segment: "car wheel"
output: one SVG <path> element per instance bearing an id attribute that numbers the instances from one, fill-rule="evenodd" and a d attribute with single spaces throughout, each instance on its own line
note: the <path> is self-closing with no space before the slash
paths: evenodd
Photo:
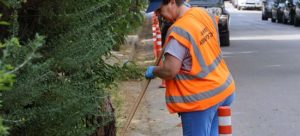
<path id="1" fill-rule="evenodd" d="M 294 26 L 300 26 L 300 21 L 296 18 L 298 17 L 294 16 Z"/>
<path id="2" fill-rule="evenodd" d="M 282 15 L 282 22 L 283 24 L 287 24 L 287 18 L 286 20 L 285 15 Z"/>
<path id="3" fill-rule="evenodd" d="M 262 14 L 262 20 L 268 20 L 268 19 L 265 14 Z"/>
<path id="4" fill-rule="evenodd" d="M 272 18 L 271 20 L 272 22 L 276 22 L 276 19 Z"/>
<path id="5" fill-rule="evenodd" d="M 290 20 L 289 21 L 290 25 L 293 25 L 294 23 L 294 16 L 292 15 L 290 15 Z"/>
<path id="6" fill-rule="evenodd" d="M 238 10 L 241 10 L 242 8 L 238 6 Z"/>
<path id="7" fill-rule="evenodd" d="M 220 46 L 225 47 L 231 46 L 230 45 L 230 35 L 228 31 L 227 33 L 221 34 L 220 37 Z"/>
<path id="8" fill-rule="evenodd" d="M 283 21 L 282 20 L 282 16 L 277 15 L 277 21 L 278 23 L 282 23 Z"/>

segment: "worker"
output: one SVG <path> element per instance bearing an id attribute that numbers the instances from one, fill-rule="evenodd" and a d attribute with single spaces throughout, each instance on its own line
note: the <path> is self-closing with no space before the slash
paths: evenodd
<path id="1" fill-rule="evenodd" d="M 165 43 L 165 49 L 163 53 L 165 59 L 163 64 L 159 66 L 149 66 L 145 73 L 145 77 L 148 79 L 159 77 L 166 80 L 166 105 L 170 113 L 178 113 L 181 117 L 183 132 L 183 136 L 218 136 L 218 125 L 217 108 L 220 106 L 230 106 L 235 96 L 235 85 L 234 80 L 223 58 L 219 40 L 217 24 L 214 16 L 208 13 L 205 9 L 199 8 L 191 8 L 184 5 L 184 0 L 150 0 L 150 2 L 146 12 L 154 12 L 173 24 L 168 30 L 168 31 Z"/>

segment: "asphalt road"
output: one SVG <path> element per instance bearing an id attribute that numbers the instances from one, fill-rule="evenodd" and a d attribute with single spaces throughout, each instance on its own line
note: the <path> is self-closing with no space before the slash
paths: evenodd
<path id="1" fill-rule="evenodd" d="M 225 59 L 235 79 L 237 90 L 237 97 L 232 106 L 233 136 L 298 136 L 300 125 L 300 27 L 296 28 L 293 26 L 265 21 L 261 21 L 261 11 L 238 11 L 230 6 L 227 2 L 226 6 L 231 15 L 230 34 L 231 32 L 231 46 L 222 48 Z M 161 80 L 155 79 L 150 85 L 137 116 L 134 120 L 131 126 L 131 131 L 129 135 L 136 136 L 182 136 L 181 127 L 177 125 L 180 121 L 177 115 L 168 113 L 165 106 L 164 93 L 164 89 L 158 89 Z"/>
<path id="2" fill-rule="evenodd" d="M 229 9 L 232 18 L 230 27 L 231 33 L 231 46 L 223 49 L 224 56 L 235 78 L 237 89 L 237 97 L 232 107 L 233 111 L 233 129 L 235 136 L 298 136 L 300 127 L 300 29 L 293 26 L 265 21 L 261 21 L 261 12 L 257 11 L 238 11 L 233 9 Z"/>

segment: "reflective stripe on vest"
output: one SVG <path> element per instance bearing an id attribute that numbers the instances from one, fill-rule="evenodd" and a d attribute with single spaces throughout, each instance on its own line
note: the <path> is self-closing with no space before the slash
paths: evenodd
<path id="1" fill-rule="evenodd" d="M 171 28 L 170 32 L 173 32 L 179 35 L 189 41 L 190 41 L 194 49 L 194 53 L 199 62 L 202 69 L 198 74 L 194 75 L 181 74 L 177 74 L 175 78 L 177 80 L 189 80 L 197 78 L 203 78 L 209 74 L 212 71 L 219 65 L 223 58 L 222 59 L 222 54 L 219 55 L 213 62 L 213 63 L 208 66 L 206 66 L 204 59 L 198 47 L 195 42 L 195 41 L 189 33 L 182 29 L 178 27 L 175 27 Z"/>
<path id="2" fill-rule="evenodd" d="M 217 36 L 219 39 L 219 33 L 218 24 L 219 20 L 218 23 L 215 19 L 215 15 L 214 15 L 210 13 L 209 14 L 210 16 L 213 21 L 215 27 L 217 32 Z M 218 41 L 218 45 L 220 46 L 220 38 Z"/>
<path id="3" fill-rule="evenodd" d="M 173 32 L 178 34 L 183 37 L 187 40 L 190 41 L 194 49 L 194 53 L 200 65 L 203 70 L 204 71 L 208 71 L 208 69 L 206 65 L 203 57 L 195 41 L 189 33 L 182 29 L 178 27 L 172 27 L 170 31 L 169 32 L 168 37 L 170 33 Z"/>
<path id="4" fill-rule="evenodd" d="M 212 90 L 208 90 L 208 91 L 192 95 L 188 96 L 172 96 L 166 97 L 166 103 L 185 103 L 199 101 L 209 98 L 210 98 L 222 92 L 223 91 L 232 83 L 233 79 L 231 75 L 229 75 L 225 83 L 219 87 Z"/>
<path id="5" fill-rule="evenodd" d="M 212 64 L 208 66 L 208 71 L 203 71 L 199 73 L 196 75 L 179 74 L 176 75 L 175 79 L 178 80 L 191 80 L 197 78 L 203 78 L 207 76 L 211 71 L 215 70 L 215 69 L 220 63 L 222 59 L 222 54 L 220 54 L 213 62 Z"/>
<path id="6" fill-rule="evenodd" d="M 215 19 L 215 15 L 214 15 L 210 13 L 208 13 L 213 21 L 215 27 L 217 32 L 218 32 L 218 24 L 216 20 Z"/>

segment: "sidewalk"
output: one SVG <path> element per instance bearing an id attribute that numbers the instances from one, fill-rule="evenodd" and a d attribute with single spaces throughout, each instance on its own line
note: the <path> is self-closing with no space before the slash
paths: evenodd
<path id="1" fill-rule="evenodd" d="M 127 134 L 129 136 L 182 136 L 181 126 L 176 126 L 180 123 L 180 119 L 177 114 L 169 114 L 166 108 L 165 103 L 165 88 L 158 88 L 161 82 L 161 81 L 158 77 L 150 82 L 149 86 L 143 99 L 132 121 Z M 145 66 L 153 65 L 154 61 L 152 46 L 152 36 L 151 15 L 147 15 L 144 26 L 143 26 L 139 36 L 139 43 L 136 47 L 136 52 L 134 57 L 134 61 L 139 65 Z M 122 89 L 127 95 L 129 92 L 133 96 L 127 99 L 126 103 L 132 103 L 128 105 L 128 106 L 133 104 L 142 89 L 143 81 L 139 82 L 128 82 L 122 85 L 127 87 Z M 132 107 L 128 107 L 129 111 Z"/>
<path id="2" fill-rule="evenodd" d="M 176 125 L 180 124 L 180 119 L 177 114 L 169 114 L 165 106 L 165 89 L 159 89 L 158 87 L 162 80 L 156 79 L 151 82 L 144 98 L 143 103 L 137 111 L 138 115 L 133 122 L 130 128 L 132 128 L 129 134 L 129 136 L 181 136 L 182 134 L 181 127 Z"/>

